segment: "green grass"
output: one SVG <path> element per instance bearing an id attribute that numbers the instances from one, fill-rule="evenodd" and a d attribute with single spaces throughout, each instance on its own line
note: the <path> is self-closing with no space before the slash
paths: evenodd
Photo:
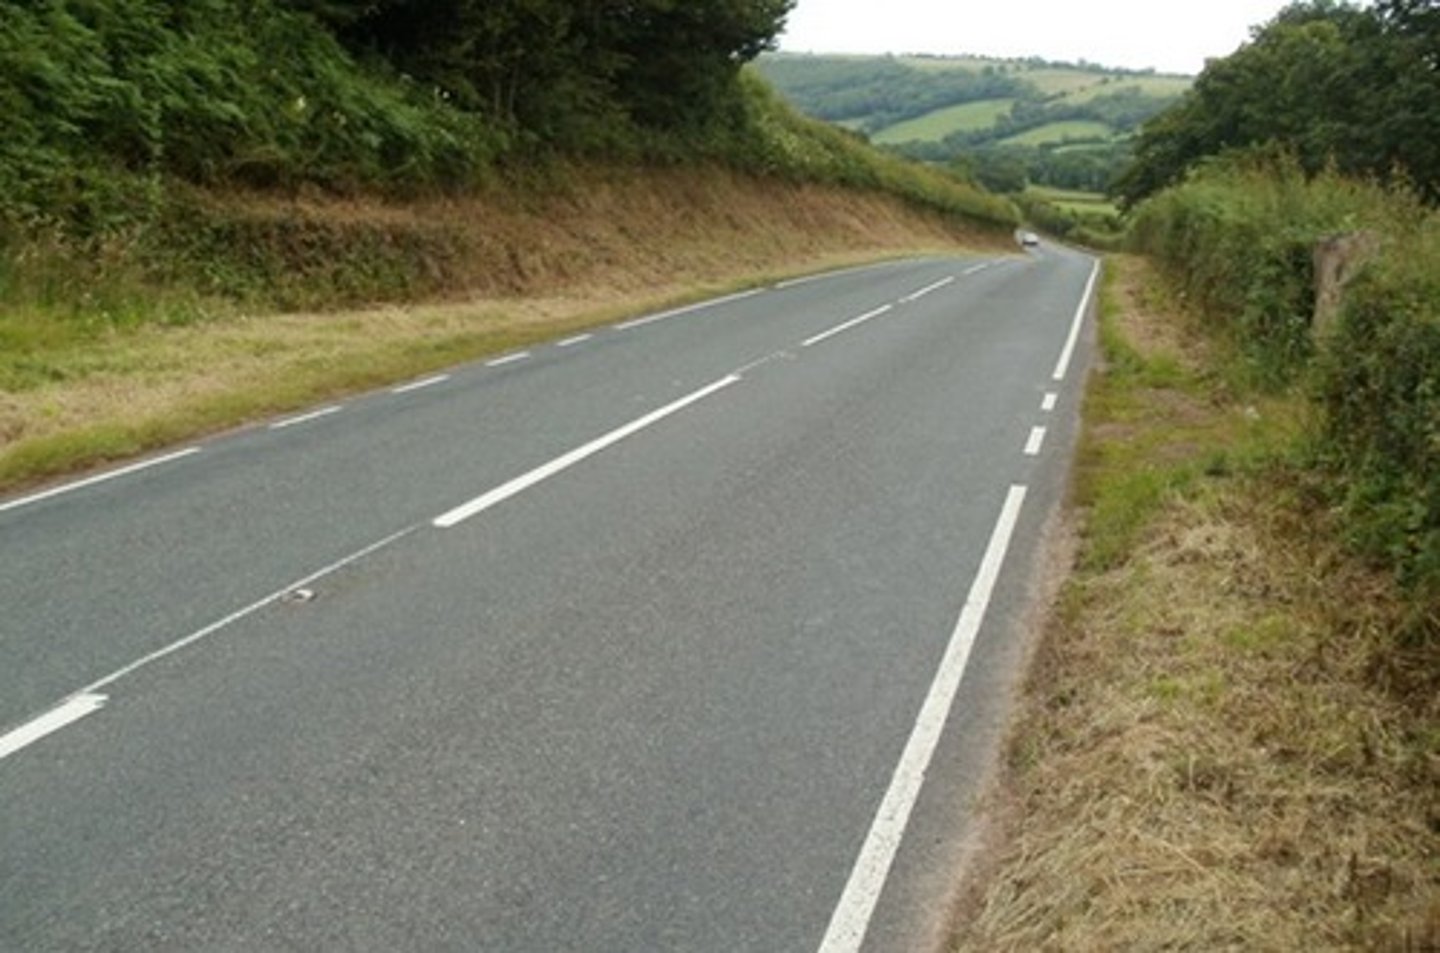
<path id="1" fill-rule="evenodd" d="M 1053 143 L 1062 143 L 1067 140 L 1096 138 L 1109 139 L 1114 138 L 1114 132 L 1108 125 L 1099 122 L 1083 120 L 1074 120 L 1047 124 L 1003 140 L 1004 145 L 1015 145 L 1041 146 Z"/>
<path id="2" fill-rule="evenodd" d="M 1028 193 L 1062 209 L 1073 212 L 1118 215 L 1120 210 L 1102 194 L 1038 186 L 1030 186 Z"/>
<path id="3" fill-rule="evenodd" d="M 1009 112 L 1015 99 L 1003 98 L 977 101 L 944 108 L 881 130 L 872 137 L 875 142 L 883 144 L 895 144 L 914 141 L 940 141 L 952 133 L 991 128 L 999 118 Z"/>
<path id="4" fill-rule="evenodd" d="M 1047 68 L 1041 68 L 1022 72 L 1021 76 L 1039 89 L 1045 96 L 1059 93 L 1072 94 L 1100 84 L 1104 75 L 1084 71 Z"/>
<path id="5" fill-rule="evenodd" d="M 970 56 L 948 57 L 930 57 L 908 56 L 896 58 L 902 65 L 919 70 L 931 72 L 963 71 L 978 72 L 989 66 L 998 68 L 1007 64 L 1005 60 Z"/>
<path id="6" fill-rule="evenodd" d="M 1063 154 L 1091 151 L 1104 149 L 1108 150 L 1113 143 L 1107 142 L 1105 143 L 1077 143 L 1062 145 L 1057 147 L 1052 150 L 1056 155 Z"/>
<path id="7" fill-rule="evenodd" d="M 1147 96 L 1161 97 L 1178 96 L 1186 92 L 1194 82 L 1190 78 L 1170 76 L 1116 78 L 1107 83 L 1098 82 L 1089 86 L 1070 92 L 1064 99 L 1068 102 L 1081 103 L 1088 102 L 1098 97 L 1114 94 L 1129 90 L 1135 90 Z"/>

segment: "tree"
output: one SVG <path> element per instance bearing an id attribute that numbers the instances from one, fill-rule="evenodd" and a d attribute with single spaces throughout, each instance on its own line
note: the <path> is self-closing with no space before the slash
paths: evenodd
<path id="1" fill-rule="evenodd" d="M 625 5 L 628 12 L 618 18 L 614 40 L 623 67 L 615 78 L 620 98 L 634 119 L 646 127 L 669 128 L 701 124 L 719 108 L 723 100 L 735 98 L 739 67 L 772 46 L 795 0 L 649 0 Z"/>
<path id="2" fill-rule="evenodd" d="M 735 81 L 741 65 L 772 45 L 794 0 L 349 0 L 289 0 L 329 24 L 352 50 L 382 57 L 398 71 L 439 87 L 460 106 L 553 143 L 590 136 L 586 130 L 619 128 L 633 122 L 643 126 L 669 127 L 705 121 L 727 95 L 737 95 Z"/>
<path id="3" fill-rule="evenodd" d="M 1272 22 L 1256 31 L 1251 42 L 1228 58 L 1212 61 L 1180 104 L 1146 124 L 1135 146 L 1135 159 L 1117 183 L 1117 192 L 1128 206 L 1177 181 L 1201 159 L 1227 151 L 1277 146 L 1294 155 L 1311 174 L 1331 165 L 1348 174 L 1386 178 L 1401 174 L 1412 179 L 1432 200 L 1440 197 L 1440 72 L 1437 68 L 1437 20 L 1434 0 L 1389 0 L 1368 11 L 1329 0 L 1311 0 L 1285 8 Z"/>

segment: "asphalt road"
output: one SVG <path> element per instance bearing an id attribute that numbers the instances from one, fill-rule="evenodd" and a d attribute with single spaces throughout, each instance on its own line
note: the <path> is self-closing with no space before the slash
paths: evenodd
<path id="1" fill-rule="evenodd" d="M 1022 648 L 1018 628 L 1071 451 L 1090 336 L 1081 322 L 1095 273 L 1091 259 L 1049 246 L 1013 259 L 925 259 L 838 273 L 630 322 L 214 439 L 124 469 L 0 503 L 0 950 L 836 950 L 919 949 L 935 938 L 971 799 L 993 750 Z"/>

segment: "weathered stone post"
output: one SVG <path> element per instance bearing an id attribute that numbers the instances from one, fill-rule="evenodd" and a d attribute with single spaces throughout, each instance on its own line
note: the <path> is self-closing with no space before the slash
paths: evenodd
<path id="1" fill-rule="evenodd" d="M 1318 341 L 1328 335 L 1341 310 L 1344 289 L 1362 269 L 1379 251 L 1380 244 L 1377 234 L 1368 230 L 1327 236 L 1317 243 L 1314 250 L 1315 308 L 1312 320 L 1312 332 Z"/>

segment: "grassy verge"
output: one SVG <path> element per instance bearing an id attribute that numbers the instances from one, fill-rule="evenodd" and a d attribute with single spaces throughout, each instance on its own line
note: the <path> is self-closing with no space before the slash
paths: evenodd
<path id="1" fill-rule="evenodd" d="M 1306 405 L 1301 397 L 1248 391 L 1244 376 L 1225 370 L 1236 363 L 1176 310 L 1144 260 L 1114 257 L 1103 308 L 1105 365 L 1091 385 L 1075 492 L 1081 530 L 1080 558 L 1043 636 L 995 807 L 1006 841 L 972 878 L 977 886 L 957 919 L 956 950 L 1436 948 L 1440 941 L 1440 720 L 1437 647 L 1405 627 L 1409 612 L 1390 575 L 1367 569 L 1343 548 L 1336 520 L 1305 461 Z"/>
<path id="2" fill-rule="evenodd" d="M 336 257 L 317 253 L 338 245 L 343 266 L 360 274 L 398 258 L 404 272 L 444 275 L 436 287 L 450 293 L 431 302 L 343 311 L 243 314 L 233 299 L 193 297 L 173 301 L 174 321 L 154 319 L 167 304 L 146 299 L 144 283 L 111 282 L 112 303 L 92 301 L 80 312 L 47 304 L 45 287 L 20 289 L 0 317 L 0 487 L 15 489 L 41 479 L 154 449 L 191 437 L 645 312 L 793 274 L 919 251 L 971 247 L 1011 248 L 1003 237 L 973 230 L 895 199 L 843 189 L 763 180 L 713 170 L 589 171 L 582 188 L 537 197 L 530 205 L 506 199 L 396 206 L 316 199 L 270 210 L 243 196 L 236 204 L 247 220 L 266 214 L 275 226 L 234 234 L 253 245 L 254 270 L 226 282 L 262 281 L 294 288 L 282 296 L 305 306 L 305 270 L 339 267 Z M 316 285 L 335 285 L 336 278 L 318 275 Z M 441 242 L 423 240 L 437 231 L 449 237 Z"/>

